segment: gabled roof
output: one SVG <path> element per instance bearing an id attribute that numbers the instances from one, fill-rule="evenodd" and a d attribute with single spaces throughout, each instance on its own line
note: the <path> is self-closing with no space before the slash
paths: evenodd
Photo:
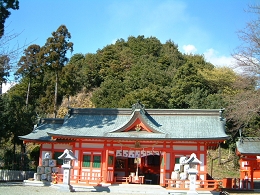
<path id="1" fill-rule="evenodd" d="M 59 140 L 64 139 L 91 138 L 100 139 L 149 140 L 190 140 L 199 141 L 197 140 L 219 141 L 227 139 L 228 137 L 225 132 L 225 120 L 222 116 L 222 110 L 210 109 L 145 109 L 143 105 L 139 102 L 133 105 L 132 109 L 86 108 L 71 108 L 65 119 L 45 119 L 35 128 L 33 132 L 25 136 L 20 136 L 20 139 L 32 141 L 51 140 L 51 137 Z"/>
<path id="2" fill-rule="evenodd" d="M 222 118 L 220 110 L 191 109 L 182 110 L 172 109 L 145 109 L 141 107 L 136 107 L 133 109 L 113 109 L 91 108 L 72 108 L 62 124 L 63 119 L 59 119 L 54 123 L 44 123 L 37 126 L 32 133 L 25 136 L 20 136 L 21 139 L 26 140 L 51 140 L 51 137 L 64 139 L 63 138 L 71 139 L 76 138 L 95 138 L 135 140 L 155 140 L 153 139 L 169 140 L 224 140 L 228 138 L 225 132 L 225 120 Z M 136 121 L 140 122 L 143 129 L 147 129 L 150 131 L 136 131 L 133 125 L 135 125 Z M 132 131 L 124 131 L 129 128 Z"/>
<path id="3" fill-rule="evenodd" d="M 240 140 L 236 142 L 237 150 L 239 154 L 244 155 L 260 155 L 260 138 L 258 137 L 241 137 Z"/>

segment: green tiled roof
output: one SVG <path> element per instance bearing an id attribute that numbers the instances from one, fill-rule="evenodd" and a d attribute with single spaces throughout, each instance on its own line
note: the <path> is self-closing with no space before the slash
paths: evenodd
<path id="1" fill-rule="evenodd" d="M 237 149 L 240 154 L 243 155 L 260 155 L 260 138 L 258 137 L 242 137 L 244 138 L 240 138 L 240 140 L 236 142 Z"/>
<path id="2" fill-rule="evenodd" d="M 24 136 L 20 136 L 18 137 L 22 140 L 32 140 L 51 141 L 51 136 L 48 135 L 48 132 L 54 132 L 59 128 L 61 127 L 64 121 L 64 119 L 58 119 L 48 118 L 46 119 L 41 119 L 39 123 L 30 134 Z"/>
<path id="3" fill-rule="evenodd" d="M 50 126 L 46 126 L 46 129 L 43 131 L 44 126 L 39 125 L 30 135 L 20 137 L 24 139 L 46 139 L 50 136 L 72 138 L 97 138 L 120 139 L 135 139 L 150 140 L 154 139 L 189 140 L 223 140 L 228 138 L 225 132 L 225 120 L 222 118 L 220 110 L 207 110 L 203 109 L 199 110 L 193 109 L 180 110 L 172 109 L 145 109 L 140 108 L 130 109 L 118 109 L 84 108 L 72 108 L 67 116 L 64 120 L 64 123 L 55 129 Z M 136 121 L 134 120 L 139 119 L 153 132 L 139 131 L 131 131 L 125 132 L 124 130 L 131 126 Z M 43 135 L 35 132 L 48 133 L 48 135 L 43 136 Z"/>

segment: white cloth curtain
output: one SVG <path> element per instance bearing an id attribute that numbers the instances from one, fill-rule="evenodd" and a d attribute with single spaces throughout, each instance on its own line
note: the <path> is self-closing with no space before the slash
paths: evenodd
<path id="1" fill-rule="evenodd" d="M 139 150 L 116 150 L 116 156 L 119 157 L 137 158 L 143 157 L 151 155 L 159 155 L 162 153 L 159 151 L 155 151 Z"/>

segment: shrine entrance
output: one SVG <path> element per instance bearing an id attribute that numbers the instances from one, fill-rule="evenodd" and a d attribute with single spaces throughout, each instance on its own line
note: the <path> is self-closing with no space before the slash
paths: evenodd
<path id="1" fill-rule="evenodd" d="M 127 177 L 134 178 L 138 179 L 138 177 L 143 180 L 142 182 L 146 184 L 150 184 L 159 185 L 160 179 L 160 166 L 161 156 L 157 155 L 151 155 L 143 157 L 137 158 L 120 157 L 116 157 L 115 166 L 115 176 L 118 177 Z M 131 180 L 130 178 L 130 183 L 135 183 L 135 180 Z M 138 184 L 141 181 L 137 180 Z"/>

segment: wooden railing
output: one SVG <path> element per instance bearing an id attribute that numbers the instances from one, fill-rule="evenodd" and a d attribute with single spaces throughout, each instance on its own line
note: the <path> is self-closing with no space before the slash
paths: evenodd
<path id="1" fill-rule="evenodd" d="M 199 190 L 215 191 L 219 190 L 220 186 L 220 180 L 197 180 L 196 183 L 196 189 Z M 165 184 L 167 189 L 182 190 L 187 190 L 189 189 L 190 181 L 188 180 L 179 180 L 165 179 Z"/>
<path id="2" fill-rule="evenodd" d="M 253 183 L 249 180 L 247 179 L 231 178 L 224 178 L 222 181 L 221 186 L 226 189 L 244 190 L 250 190 L 254 189 Z"/>
<path id="3" fill-rule="evenodd" d="M 124 184 L 133 183 L 144 184 L 144 176 L 137 176 L 139 177 L 134 176 L 122 177 L 116 176 L 114 180 L 116 184 L 117 183 L 126 183 Z"/>
<path id="4" fill-rule="evenodd" d="M 116 184 L 117 183 L 123 183 L 128 184 L 130 181 L 130 177 L 122 177 L 116 176 L 114 180 Z"/>
<path id="5" fill-rule="evenodd" d="M 73 183 L 87 185 L 98 185 L 102 182 L 103 178 L 102 176 L 94 176 L 78 175 L 71 175 L 70 178 L 70 182 Z M 63 174 L 53 174 L 52 177 L 52 181 L 57 181 L 57 183 L 62 183 L 63 181 Z M 55 178 L 56 177 L 58 178 Z"/>
<path id="6" fill-rule="evenodd" d="M 196 189 L 199 190 L 206 190 L 211 191 L 225 190 L 253 190 L 254 187 L 252 182 L 251 181 L 247 179 L 231 178 L 225 178 L 221 180 L 197 180 L 196 183 Z M 165 179 L 165 184 L 167 189 L 185 190 L 189 189 L 189 180 L 179 180 Z"/>

